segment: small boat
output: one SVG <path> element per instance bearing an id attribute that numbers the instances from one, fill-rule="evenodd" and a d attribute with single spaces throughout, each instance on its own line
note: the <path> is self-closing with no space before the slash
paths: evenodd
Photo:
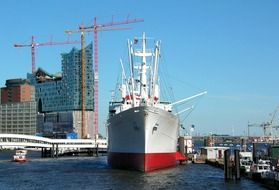
<path id="1" fill-rule="evenodd" d="M 13 157 L 13 161 L 16 162 L 26 162 L 27 160 L 26 156 L 27 154 L 27 150 L 16 150 L 15 156 L 14 154 Z"/>
<path id="2" fill-rule="evenodd" d="M 259 163 L 253 163 L 251 166 L 250 170 L 249 175 L 252 179 L 261 180 L 263 176 L 265 176 L 266 173 L 271 171 L 270 166 L 270 160 L 263 160 L 261 159 L 257 162 Z"/>
<path id="3" fill-rule="evenodd" d="M 245 172 L 246 173 L 250 172 L 250 168 L 253 162 L 251 161 L 253 160 L 247 159 L 240 159 L 240 168 L 242 168 Z"/>
<path id="4" fill-rule="evenodd" d="M 246 174 L 250 172 L 251 165 L 253 164 L 252 157 L 252 152 L 240 152 L 240 167 L 242 170 L 242 171 L 246 173 Z"/>

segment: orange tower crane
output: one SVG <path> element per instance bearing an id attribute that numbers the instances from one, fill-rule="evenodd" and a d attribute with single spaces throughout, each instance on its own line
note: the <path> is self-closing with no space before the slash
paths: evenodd
<path id="1" fill-rule="evenodd" d="M 35 47 L 38 46 L 44 46 L 57 45 L 74 44 L 81 43 L 78 41 L 69 41 L 69 38 L 67 41 L 61 42 L 53 42 L 52 40 L 48 42 L 40 43 L 35 42 L 35 38 L 33 35 L 31 38 L 31 43 L 29 44 L 14 44 L 14 47 L 18 48 L 25 47 L 31 47 L 32 66 L 32 73 L 34 74 L 36 70 L 35 55 Z"/>
<path id="2" fill-rule="evenodd" d="M 81 39 L 82 48 L 81 53 L 81 59 L 82 65 L 81 63 L 82 75 L 82 86 L 81 84 L 82 90 L 82 124 L 82 138 L 86 138 L 88 137 L 87 133 L 88 134 L 86 126 L 87 126 L 86 122 L 87 122 L 85 115 L 86 103 L 86 88 L 85 90 L 86 84 L 86 59 L 85 42 L 85 37 L 83 29 L 82 28 Z"/>
<path id="3" fill-rule="evenodd" d="M 88 138 L 86 124 L 85 110 L 86 108 L 86 88 L 85 90 L 86 83 L 86 79 L 85 75 L 86 71 L 86 59 L 85 40 L 85 28 L 84 30 L 82 26 L 81 29 L 77 30 L 65 30 L 65 32 L 69 34 L 76 33 L 80 33 L 81 35 L 81 74 L 81 101 L 82 99 L 81 106 L 82 111 L 81 114 L 81 138 L 85 138 L 84 139 Z"/>
<path id="4" fill-rule="evenodd" d="M 99 97 L 99 87 L 98 66 L 98 32 L 103 31 L 127 29 L 125 28 L 115 28 L 115 26 L 131 24 L 132 23 L 142 22 L 145 20 L 136 18 L 134 19 L 129 19 L 129 17 L 127 17 L 127 19 L 123 21 L 114 21 L 114 20 L 113 16 L 111 22 L 101 24 L 97 24 L 97 20 L 94 16 L 94 21 L 92 26 L 83 26 L 83 25 L 79 27 L 79 30 L 65 30 L 66 33 L 80 32 L 82 37 L 81 36 L 83 42 L 81 45 L 83 50 L 84 48 L 85 40 L 84 36 L 84 32 L 93 32 L 94 34 L 93 53 L 94 58 L 93 62 L 94 64 L 93 68 L 94 72 L 94 84 L 93 88 L 94 92 L 93 100 L 94 104 L 94 119 L 93 123 L 94 127 L 94 138 L 97 139 L 98 137 L 98 117 Z M 82 105 L 84 104 L 85 100 L 86 99 L 82 99 Z M 83 130 L 85 127 L 83 124 L 82 126 Z M 86 89 L 82 88 L 83 91 L 86 91 L 84 90 Z M 81 92 L 83 93 L 81 94 L 85 94 L 85 92 Z M 82 112 L 86 110 L 82 109 Z M 85 57 L 85 52 L 83 56 Z M 86 114 L 82 113 L 82 115 Z M 84 123 L 84 121 L 81 122 Z M 83 83 L 85 82 L 84 80 Z"/>

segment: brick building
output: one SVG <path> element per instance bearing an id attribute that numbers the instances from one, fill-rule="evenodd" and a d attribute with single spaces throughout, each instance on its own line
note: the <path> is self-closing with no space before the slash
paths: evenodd
<path id="1" fill-rule="evenodd" d="M 10 79 L 6 81 L 6 87 L 1 88 L 1 93 L 0 116 L 0 133 L 19 134 L 36 135 L 37 108 L 34 95 L 35 91 L 33 86 L 29 84 L 28 80 L 24 79 Z"/>
<path id="2" fill-rule="evenodd" d="M 31 86 L 28 81 L 29 80 L 23 79 L 9 79 L 11 80 L 6 80 L 6 87 L 1 88 L 1 104 L 11 103 L 22 102 L 28 102 L 34 100 L 34 86 Z"/>

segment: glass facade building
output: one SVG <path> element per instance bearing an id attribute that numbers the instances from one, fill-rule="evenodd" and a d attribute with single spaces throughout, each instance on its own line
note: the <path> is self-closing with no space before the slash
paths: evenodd
<path id="1" fill-rule="evenodd" d="M 35 86 L 35 99 L 37 103 L 37 108 L 39 113 L 37 122 L 38 124 L 38 132 L 42 132 L 43 134 L 68 133 L 73 132 L 77 133 L 77 137 L 81 139 L 81 121 L 82 99 L 82 81 L 81 50 L 74 48 L 68 53 L 61 53 L 61 72 L 56 74 L 51 74 L 40 68 L 38 68 L 35 74 L 27 74 L 27 77 L 32 85 Z M 93 47 L 91 42 L 85 49 L 86 54 L 85 61 L 85 110 L 85 119 L 86 123 L 85 125 L 88 136 L 92 138 L 94 134 L 93 129 L 93 58 L 92 60 Z"/>
<path id="2" fill-rule="evenodd" d="M 74 48 L 68 53 L 61 54 L 62 58 L 62 72 L 57 74 L 50 74 L 40 68 L 37 70 L 36 74 L 27 74 L 27 78 L 30 80 L 31 84 L 35 86 L 35 98 L 38 105 L 38 111 L 43 113 L 48 112 L 70 111 L 77 110 L 81 110 L 82 103 L 81 98 L 82 97 L 81 90 L 82 79 L 81 76 L 81 50 Z M 86 111 L 93 111 L 93 72 L 92 49 L 92 43 L 86 47 L 86 70 L 85 75 L 86 80 L 85 84 L 86 104 Z"/>

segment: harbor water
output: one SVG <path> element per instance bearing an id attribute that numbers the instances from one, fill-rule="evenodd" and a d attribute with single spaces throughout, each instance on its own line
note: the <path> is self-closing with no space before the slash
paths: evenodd
<path id="1" fill-rule="evenodd" d="M 23 190 L 48 189 L 80 189 L 84 190 L 95 189 L 104 189 L 108 190 L 112 189 L 162 189 L 196 189 L 194 190 L 203 189 L 209 190 L 226 189 L 246 189 L 251 189 L 255 190 L 260 189 L 265 189 L 262 185 L 248 179 L 243 178 L 239 181 L 225 181 L 223 170 L 204 164 L 194 164 L 178 165 L 177 167 L 146 173 L 112 169 L 108 167 L 105 156 L 97 157 L 61 157 L 57 159 L 53 159 L 49 158 L 45 159 L 40 159 L 40 152 L 28 153 L 30 159 L 25 163 L 10 162 L 11 152 L 0 152 L 0 189 L 8 190 L 19 189 Z"/>

